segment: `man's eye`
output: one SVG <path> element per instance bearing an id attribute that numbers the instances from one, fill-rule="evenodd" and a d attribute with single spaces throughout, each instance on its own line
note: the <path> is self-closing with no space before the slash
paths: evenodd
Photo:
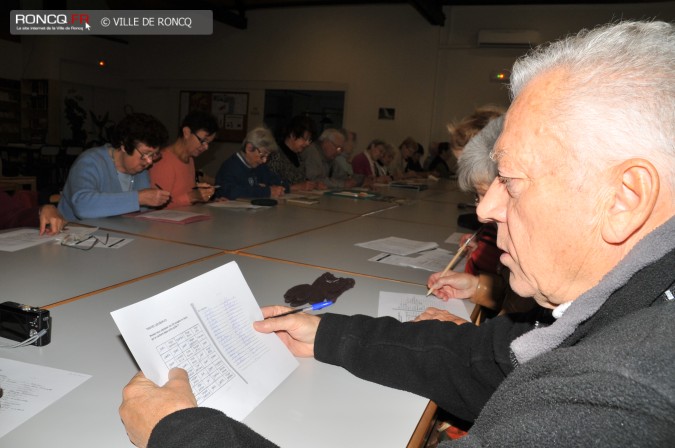
<path id="1" fill-rule="evenodd" d="M 498 175 L 498 180 L 500 184 L 504 185 L 508 193 L 513 196 L 514 192 L 514 186 L 515 180 L 514 178 L 506 177 L 500 175 L 499 177 Z"/>
<path id="2" fill-rule="evenodd" d="M 511 178 L 506 177 L 499 175 L 498 177 L 498 181 L 502 184 L 506 186 L 508 189 L 509 183 L 510 185 Z"/>

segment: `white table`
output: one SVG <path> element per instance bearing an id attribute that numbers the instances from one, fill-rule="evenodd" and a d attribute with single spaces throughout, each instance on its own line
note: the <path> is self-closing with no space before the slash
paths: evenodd
<path id="1" fill-rule="evenodd" d="M 439 190 L 431 191 L 426 195 L 422 199 L 433 202 L 445 202 L 457 204 L 462 203 L 473 204 L 475 200 L 475 195 L 470 193 L 463 192 L 457 189 L 447 189 L 445 190 Z"/>
<path id="2" fill-rule="evenodd" d="M 218 250 L 161 241 L 135 236 L 133 241 L 122 247 L 108 249 L 96 247 L 86 251 L 62 246 L 57 243 L 51 242 L 14 252 L 0 252 L 0 302 L 11 301 L 40 307 L 109 287 L 218 253 Z M 110 236 L 130 238 L 129 236 L 110 232 Z M 96 235 L 103 235 L 107 232 L 99 230 Z"/>
<path id="3" fill-rule="evenodd" d="M 260 305 L 283 303 L 282 294 L 292 286 L 302 283 L 310 283 L 324 272 L 316 269 L 232 255 L 221 255 L 53 308 L 53 328 L 51 344 L 41 348 L 33 347 L 1 352 L 1 357 L 93 375 L 91 379 L 1 439 L 2 447 L 51 446 L 75 448 L 108 448 L 131 447 L 118 415 L 122 389 L 137 369 L 109 313 L 114 310 L 151 296 L 232 260 L 236 260 Z M 299 368 L 246 418 L 245 423 L 284 448 L 381 446 L 405 447 L 429 401 L 418 396 L 360 380 L 341 368 L 320 363 L 312 359 L 302 359 Z M 379 290 L 419 293 L 415 286 L 357 276 L 355 288 L 344 293 L 329 311 L 339 313 L 376 315 Z"/>
<path id="4" fill-rule="evenodd" d="M 239 210 L 215 208 L 203 205 L 179 208 L 179 210 L 201 213 L 211 216 L 211 220 L 201 221 L 183 225 L 170 223 L 148 221 L 121 216 L 108 218 L 84 220 L 83 223 L 107 229 L 171 241 L 186 243 L 224 250 L 239 250 L 246 247 L 266 242 L 355 218 L 355 214 L 287 205 L 270 207 L 252 210 Z"/>
<path id="5" fill-rule="evenodd" d="M 367 261 L 373 257 L 379 252 L 355 246 L 358 243 L 393 236 L 420 241 L 432 241 L 438 243 L 440 247 L 449 250 L 455 250 L 457 246 L 443 243 L 456 230 L 456 222 L 446 224 L 440 223 L 434 225 L 379 218 L 372 215 L 336 224 L 329 227 L 274 241 L 241 251 L 274 259 L 291 261 L 331 269 L 374 276 L 381 278 L 409 282 L 425 286 L 431 272 L 422 270 Z"/>
<path id="6" fill-rule="evenodd" d="M 459 209 L 456 203 L 446 202 L 436 202 L 428 200 L 415 200 L 397 207 L 372 213 L 368 216 L 375 218 L 390 219 L 415 223 L 437 225 L 452 229 L 457 227 L 457 219 L 460 214 L 472 212 L 474 209 L 469 210 Z"/>
<path id="7" fill-rule="evenodd" d="M 354 198 L 331 195 L 321 195 L 314 196 L 306 195 L 318 201 L 316 204 L 301 204 L 290 202 L 286 202 L 282 199 L 279 204 L 294 207 L 300 207 L 318 210 L 326 210 L 335 212 L 346 213 L 359 216 L 372 213 L 379 211 L 397 207 L 398 204 L 384 199 Z"/>

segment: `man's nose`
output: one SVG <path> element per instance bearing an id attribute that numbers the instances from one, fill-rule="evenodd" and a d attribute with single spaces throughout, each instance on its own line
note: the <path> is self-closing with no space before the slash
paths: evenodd
<path id="1" fill-rule="evenodd" d="M 484 196 L 479 202 L 476 210 L 478 217 L 481 222 L 505 222 L 506 216 L 506 200 L 508 194 L 504 185 L 499 182 L 499 178 L 495 178 Z"/>

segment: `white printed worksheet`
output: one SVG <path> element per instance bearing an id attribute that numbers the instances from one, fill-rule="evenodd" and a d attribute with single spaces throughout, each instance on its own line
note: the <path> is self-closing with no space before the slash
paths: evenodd
<path id="1" fill-rule="evenodd" d="M 0 386 L 4 390 L 0 399 L 0 439 L 8 433 L 67 394 L 89 379 L 90 375 L 7 359 L 0 358 Z"/>
<path id="2" fill-rule="evenodd" d="M 467 300 L 451 299 L 444 301 L 433 296 L 429 296 L 413 294 L 380 291 L 379 298 L 378 313 L 378 317 L 387 316 L 393 317 L 402 322 L 412 321 L 429 307 L 433 307 L 447 311 L 463 319 L 470 321 L 471 312 L 474 308 L 474 304 Z"/>
<path id="3" fill-rule="evenodd" d="M 161 385 L 167 381 L 169 369 L 178 366 L 187 370 L 198 405 L 215 408 L 238 420 L 242 420 L 298 366 L 298 362 L 276 335 L 257 333 L 252 326 L 253 321 L 262 319 L 261 311 L 237 264 L 231 262 L 150 298 L 110 313 L 138 364 L 148 378 Z"/>

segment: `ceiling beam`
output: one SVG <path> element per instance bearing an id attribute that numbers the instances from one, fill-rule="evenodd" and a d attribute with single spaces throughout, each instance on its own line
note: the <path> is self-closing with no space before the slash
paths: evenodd
<path id="1" fill-rule="evenodd" d="M 431 25 L 443 26 L 445 22 L 445 16 L 442 10 L 442 2 L 437 0 L 410 0 L 410 2 Z"/>
<path id="2" fill-rule="evenodd" d="M 247 19 L 245 15 L 245 9 L 241 7 L 242 3 L 237 0 L 238 11 L 222 6 L 218 6 L 216 2 L 210 2 L 203 0 L 192 0 L 189 5 L 190 10 L 211 10 L 213 14 L 213 19 L 224 24 L 243 30 L 247 29 Z M 111 10 L 181 10 L 185 9 L 186 2 L 178 0 L 149 0 L 145 1 L 131 0 L 105 0 Z"/>
<path id="3" fill-rule="evenodd" d="M 192 10 L 212 10 L 214 20 L 241 30 L 247 29 L 247 19 L 245 15 L 245 9 L 241 6 L 243 2 L 237 1 L 235 3 L 238 7 L 238 12 L 234 12 L 234 11 L 225 7 L 217 6 L 217 2 L 208 2 L 200 0 L 192 0 L 189 5 Z M 185 9 L 185 2 L 178 0 L 168 0 L 167 3 L 175 4 L 176 9 Z"/>

